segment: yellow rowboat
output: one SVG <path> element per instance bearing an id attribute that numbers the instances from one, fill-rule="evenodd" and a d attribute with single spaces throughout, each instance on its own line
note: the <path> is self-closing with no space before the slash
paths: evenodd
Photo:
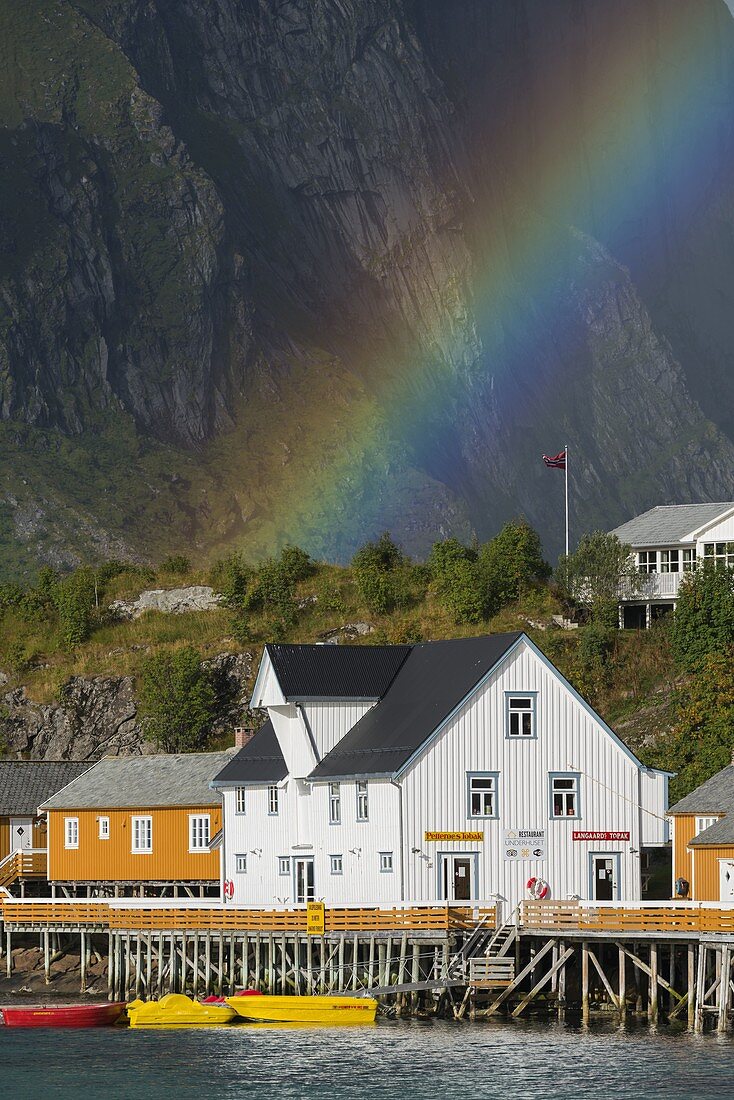
<path id="1" fill-rule="evenodd" d="M 162 1027 L 166 1028 L 226 1025 L 236 1018 L 236 1012 L 226 1004 L 203 1004 L 182 994 L 167 994 L 158 1001 L 145 1002 L 137 999 L 127 1005 L 127 1012 L 131 1028 L 150 1027 Z"/>
<path id="2" fill-rule="evenodd" d="M 374 1022 L 377 1008 L 377 1001 L 369 997 L 293 995 L 279 996 L 262 995 L 262 996 L 226 998 L 226 1002 L 241 1017 L 250 1021 L 337 1025 Z"/>

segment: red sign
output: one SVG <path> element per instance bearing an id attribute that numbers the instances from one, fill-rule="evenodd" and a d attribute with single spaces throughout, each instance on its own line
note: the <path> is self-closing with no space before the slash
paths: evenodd
<path id="1" fill-rule="evenodd" d="M 574 831 L 571 838 L 575 841 L 630 841 L 630 831 Z"/>

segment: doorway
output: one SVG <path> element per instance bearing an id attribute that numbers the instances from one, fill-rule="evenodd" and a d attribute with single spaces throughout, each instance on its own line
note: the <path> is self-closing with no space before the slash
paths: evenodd
<path id="1" fill-rule="evenodd" d="M 441 899 L 451 902 L 464 902 L 469 901 L 477 897 L 477 853 L 441 853 L 439 863 L 439 894 Z"/>
<path id="2" fill-rule="evenodd" d="M 720 879 L 720 902 L 734 902 L 734 861 L 725 859 L 719 859 Z"/>
<path id="3" fill-rule="evenodd" d="M 303 904 L 315 899 L 315 882 L 314 857 L 295 857 L 294 862 L 294 883 L 295 903 Z"/>
<path id="4" fill-rule="evenodd" d="M 30 850 L 33 846 L 33 818 L 10 817 L 10 852 Z"/>
<path id="5" fill-rule="evenodd" d="M 619 894 L 619 867 L 620 857 L 619 853 L 590 853 L 591 900 L 600 901 L 611 901 L 618 900 Z"/>

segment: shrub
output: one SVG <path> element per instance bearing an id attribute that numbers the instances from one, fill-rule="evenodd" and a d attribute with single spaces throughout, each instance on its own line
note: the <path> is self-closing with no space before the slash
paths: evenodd
<path id="1" fill-rule="evenodd" d="M 410 599 L 410 562 L 386 531 L 376 541 L 367 543 L 357 551 L 352 560 L 352 570 L 356 588 L 361 599 L 372 613 L 382 615 L 388 614 L 398 606 L 406 606 Z"/>
<path id="2" fill-rule="evenodd" d="M 606 622 L 611 625 L 616 624 L 620 583 L 631 597 L 639 592 L 644 582 L 644 576 L 637 571 L 630 546 L 621 542 L 617 536 L 598 531 L 582 536 L 576 551 L 567 557 L 562 556 L 556 571 L 557 582 L 568 598 L 588 609 L 594 619 Z"/>
<path id="3" fill-rule="evenodd" d="M 718 568 L 706 562 L 701 568 L 683 577 L 679 590 L 679 596 L 672 627 L 672 643 L 676 660 L 683 669 L 696 669 L 701 667 L 709 656 L 734 647 L 734 569 Z"/>
<path id="4" fill-rule="evenodd" d="M 188 574 L 191 570 L 191 562 L 189 558 L 183 555 L 180 554 L 176 555 L 170 555 L 161 562 L 159 567 L 159 571 L 165 574 L 184 575 Z"/>
<path id="5" fill-rule="evenodd" d="M 433 544 L 428 564 L 434 588 L 442 604 L 452 615 L 457 623 L 466 624 L 477 623 L 485 617 L 488 608 L 487 593 L 477 566 L 477 551 L 467 547 L 454 538 Z"/>
<path id="6" fill-rule="evenodd" d="M 164 752 L 186 752 L 197 751 L 205 746 L 217 709 L 217 699 L 211 675 L 204 667 L 198 653 L 193 647 L 188 646 L 174 651 L 155 654 L 144 661 L 139 682 L 140 712 L 144 735 Z"/>
<path id="7" fill-rule="evenodd" d="M 538 533 L 522 519 L 505 524 L 497 536 L 481 547 L 478 554 L 478 569 L 487 594 L 487 604 L 492 610 L 500 608 L 516 600 L 532 586 L 549 577 L 551 573 L 550 566 L 543 560 L 541 540 Z"/>
<path id="8" fill-rule="evenodd" d="M 61 637 L 64 644 L 71 648 L 86 641 L 91 631 L 92 618 L 96 604 L 96 593 L 94 575 L 91 569 L 85 567 L 77 570 L 56 584 L 53 594 L 54 601 L 58 614 Z"/>

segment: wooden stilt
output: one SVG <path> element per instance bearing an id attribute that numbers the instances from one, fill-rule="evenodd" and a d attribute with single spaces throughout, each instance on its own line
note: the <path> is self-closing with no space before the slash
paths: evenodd
<path id="1" fill-rule="evenodd" d="M 224 978 L 224 963 L 225 957 L 223 932 L 219 932 L 218 937 L 218 956 L 219 970 L 217 986 L 217 992 L 219 996 L 223 996 Z"/>
<path id="2" fill-rule="evenodd" d="M 236 963 L 235 956 L 235 934 L 230 932 L 229 951 L 228 986 L 229 994 L 234 995 L 236 989 L 235 970 Z"/>
<path id="3" fill-rule="evenodd" d="M 339 939 L 338 968 L 338 989 L 340 993 L 344 990 L 344 977 L 345 955 L 345 934 L 341 932 Z"/>
<path id="4" fill-rule="evenodd" d="M 108 992 L 108 1001 L 114 1000 L 114 963 L 113 940 L 113 934 L 108 931 L 108 957 L 107 970 Z"/>
<path id="5" fill-rule="evenodd" d="M 657 1024 L 658 1018 L 658 949 L 657 945 L 654 941 L 650 946 L 650 965 L 648 999 L 648 1018 L 652 1024 Z"/>
<path id="6" fill-rule="evenodd" d="M 557 981 L 557 1006 L 559 1018 L 563 1017 L 565 1013 L 566 1001 L 566 965 L 565 962 L 558 972 Z M 558 951 L 562 956 L 565 949 L 564 941 L 560 940 L 558 944 Z"/>
<path id="7" fill-rule="evenodd" d="M 625 1020 L 627 1007 L 626 1000 L 626 957 L 622 949 L 618 947 L 618 1008 L 621 1019 Z"/>
<path id="8" fill-rule="evenodd" d="M 704 1003 L 705 989 L 707 953 L 707 949 L 706 945 L 700 942 L 699 947 L 694 1018 L 694 1029 L 697 1033 L 703 1030 Z"/>
<path id="9" fill-rule="evenodd" d="M 582 1017 L 585 1022 L 588 1022 L 590 1012 L 589 989 L 589 952 L 588 943 L 584 941 L 582 945 Z"/>
<path id="10" fill-rule="evenodd" d="M 367 981 L 368 987 L 372 987 L 374 983 L 375 945 L 375 939 L 374 934 L 371 934 L 369 942 L 368 965 Z"/>
<path id="11" fill-rule="evenodd" d="M 619 1008 L 617 997 L 594 951 L 589 949 L 589 958 L 600 977 L 611 1002 L 615 1007 Z"/>
<path id="12" fill-rule="evenodd" d="M 163 983 L 164 957 L 164 941 L 163 932 L 159 930 L 158 937 L 157 964 L 157 994 L 159 999 L 161 995 Z"/>
<path id="13" fill-rule="evenodd" d="M 693 1029 L 695 1018 L 695 947 L 693 944 L 689 944 L 687 954 L 687 982 L 688 1004 L 688 1027 Z"/>
<path id="14" fill-rule="evenodd" d="M 509 985 L 505 987 L 499 995 L 486 1011 L 486 1015 L 491 1015 L 495 1013 L 500 1006 L 521 983 L 530 972 L 533 967 L 537 965 L 544 956 L 549 953 L 552 948 L 554 941 L 549 940 L 537 953 L 532 961 L 518 973 Z"/>
<path id="15" fill-rule="evenodd" d="M 44 969 L 45 981 L 46 985 L 50 985 L 50 934 L 48 930 L 45 930 L 43 934 Z"/>
<path id="16" fill-rule="evenodd" d="M 86 934 L 84 931 L 80 931 L 80 992 L 85 992 L 86 986 L 87 954 Z"/>
<path id="17" fill-rule="evenodd" d="M 721 979 L 718 992 L 718 1011 L 717 1030 L 724 1033 L 728 1027 L 728 1012 L 730 995 L 731 957 L 731 951 L 729 945 L 721 944 Z"/>
<path id="18" fill-rule="evenodd" d="M 519 1016 L 527 1005 L 553 977 L 557 972 L 564 965 L 574 952 L 573 948 L 569 947 L 564 953 L 553 962 L 550 969 L 531 989 L 523 999 L 512 1012 L 513 1017 Z M 531 967 L 531 976 L 533 971 Z"/>
<path id="19" fill-rule="evenodd" d="M 186 994 L 187 984 L 188 954 L 188 937 L 184 930 L 181 935 L 181 951 L 180 974 L 180 989 L 182 993 Z"/>
<path id="20" fill-rule="evenodd" d="M 192 966 L 193 970 L 192 983 L 193 990 L 192 995 L 195 999 L 198 992 L 200 978 L 199 965 L 199 945 L 200 939 L 198 931 L 195 931 L 193 939 L 193 961 Z"/>
<path id="21" fill-rule="evenodd" d="M 211 935 L 210 931 L 206 931 L 204 944 L 205 950 L 205 964 L 204 989 L 207 996 L 211 993 Z"/>
<path id="22" fill-rule="evenodd" d="M 152 975 L 152 934 L 149 930 L 146 935 L 146 962 L 145 985 L 146 998 L 150 998 L 151 983 Z"/>
<path id="23" fill-rule="evenodd" d="M 135 989 L 136 997 L 141 997 L 143 989 L 142 954 L 142 933 L 138 932 L 136 938 L 136 952 L 135 975 Z"/>

